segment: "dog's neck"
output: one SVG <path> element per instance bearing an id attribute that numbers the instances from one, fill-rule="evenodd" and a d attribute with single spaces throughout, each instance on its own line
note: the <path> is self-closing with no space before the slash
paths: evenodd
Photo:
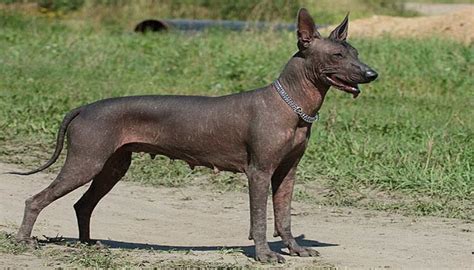
<path id="1" fill-rule="evenodd" d="M 316 69 L 308 72 L 304 65 L 304 59 L 297 52 L 290 60 L 285 67 L 280 75 L 279 80 L 287 94 L 303 109 L 303 112 L 312 116 L 318 112 L 321 107 L 329 87 L 328 85 L 324 84 L 321 80 L 315 73 Z"/>

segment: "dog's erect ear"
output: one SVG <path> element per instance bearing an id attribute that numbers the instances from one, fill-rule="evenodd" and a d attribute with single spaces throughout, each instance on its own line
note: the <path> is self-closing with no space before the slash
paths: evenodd
<path id="1" fill-rule="evenodd" d="M 310 43 L 316 38 L 320 39 L 322 37 L 317 30 L 313 19 L 309 13 L 305 8 L 301 8 L 298 13 L 297 20 L 297 28 L 298 48 L 302 50 L 309 47 Z"/>
<path id="2" fill-rule="evenodd" d="M 348 32 L 349 14 L 349 12 L 344 19 L 339 26 L 338 26 L 333 30 L 329 36 L 329 38 L 334 40 L 345 41 L 347 38 Z"/>

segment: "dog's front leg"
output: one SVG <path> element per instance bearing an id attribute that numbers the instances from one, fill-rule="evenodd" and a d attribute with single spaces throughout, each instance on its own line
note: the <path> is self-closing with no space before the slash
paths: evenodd
<path id="1" fill-rule="evenodd" d="M 251 169 L 247 174 L 249 181 L 250 211 L 250 222 L 251 220 L 250 238 L 254 240 L 255 245 L 256 259 L 262 262 L 283 262 L 285 261 L 283 257 L 275 252 L 271 251 L 266 238 L 266 216 L 268 192 L 272 173 L 257 169 Z"/>
<path id="2" fill-rule="evenodd" d="M 296 173 L 296 164 L 289 171 L 284 169 L 276 171 L 272 178 L 272 194 L 275 222 L 275 231 L 274 236 L 280 236 L 284 244 L 289 250 L 290 255 L 295 256 L 307 257 L 310 256 L 318 256 L 319 252 L 310 248 L 299 246 L 293 236 L 291 230 L 291 203 Z"/>

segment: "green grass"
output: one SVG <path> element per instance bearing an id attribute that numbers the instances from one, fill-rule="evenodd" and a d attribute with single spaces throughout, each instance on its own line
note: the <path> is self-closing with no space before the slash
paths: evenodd
<path id="1" fill-rule="evenodd" d="M 474 157 L 472 109 L 473 95 L 473 47 L 438 39 L 421 40 L 382 37 L 374 39 L 351 39 L 352 44 L 359 49 L 362 59 L 379 71 L 381 77 L 374 83 L 363 87 L 363 94 L 356 100 L 336 89 L 330 92 L 321 112 L 322 120 L 314 125 L 311 142 L 299 170 L 299 182 L 309 186 L 329 188 L 327 195 L 318 199 L 320 203 L 390 209 L 407 208 L 417 214 L 472 218 L 474 185 L 472 170 Z M 42 164 L 52 152 L 58 126 L 64 114 L 73 108 L 102 98 L 127 95 L 152 94 L 181 94 L 220 95 L 244 91 L 266 85 L 276 78 L 282 67 L 295 51 L 296 45 L 294 34 L 285 32 L 245 32 L 241 33 L 214 31 L 199 33 L 173 33 L 144 36 L 114 31 L 99 30 L 92 24 L 24 17 L 3 12 L 0 16 L 0 91 L 0 160 L 18 163 L 26 161 L 30 168 Z M 192 171 L 181 162 L 171 162 L 163 157 L 152 161 L 148 156 L 137 156 L 127 179 L 155 185 L 180 186 L 193 183 L 194 179 L 210 172 L 204 168 Z M 223 188 L 245 189 L 245 182 L 231 174 L 212 176 L 210 182 Z M 374 190 L 390 196 L 390 200 L 366 200 Z"/>
<path id="2" fill-rule="evenodd" d="M 5 253 L 17 255 L 23 253 L 28 250 L 27 246 L 22 244 L 17 243 L 13 235 L 0 231 L 0 254 Z"/>

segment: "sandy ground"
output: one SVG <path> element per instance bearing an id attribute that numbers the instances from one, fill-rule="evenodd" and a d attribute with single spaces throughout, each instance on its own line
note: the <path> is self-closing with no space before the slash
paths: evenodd
<path id="1" fill-rule="evenodd" d="M 386 16 L 381 16 L 377 15 L 367 18 L 350 21 L 349 26 L 349 37 L 376 37 L 386 35 L 401 37 L 409 37 L 418 38 L 435 37 L 443 39 L 449 39 L 461 42 L 468 45 L 474 43 L 474 5 L 467 5 L 451 13 L 433 16 L 425 16 L 409 18 Z M 327 29 L 334 29 L 335 26 L 331 26 Z"/>
<path id="2" fill-rule="evenodd" d="M 246 194 L 229 192 L 222 193 L 196 188 L 160 188 L 146 187 L 128 182 L 120 182 L 97 207 L 92 220 L 92 237 L 101 240 L 113 248 L 138 249 L 132 255 L 151 261 L 182 259 L 215 262 L 228 262 L 244 265 L 253 264 L 253 253 L 252 242 L 247 239 L 249 224 L 248 198 Z M 303 244 L 315 247 L 322 255 L 316 259 L 285 256 L 287 262 L 284 267 L 289 268 L 313 265 L 320 262 L 353 269 L 383 268 L 474 269 L 474 225 L 462 220 L 439 218 L 413 218 L 380 212 L 343 208 L 317 207 L 302 203 L 293 203 L 293 230 Z M 0 231 L 14 232 L 21 221 L 25 199 L 39 191 L 51 182 L 53 175 L 39 173 L 26 177 L 0 174 Z M 72 205 L 88 187 L 83 187 L 50 205 L 40 214 L 32 235 L 53 237 L 59 235 L 69 238 L 77 238 L 77 227 Z M 35 268 L 49 263 L 32 255 L 1 255 L 0 266 L 17 266 Z M 281 242 L 272 236 L 273 222 L 270 214 L 268 219 L 269 229 L 268 235 L 273 249 L 281 249 Z M 192 252 L 164 252 L 151 254 L 144 250 L 151 248 L 161 251 L 176 250 L 192 250 Z M 227 254 L 218 250 L 223 247 L 240 249 L 244 252 Z M 0 173 L 19 168 L 0 163 Z"/>
<path id="3" fill-rule="evenodd" d="M 474 7 L 474 4 L 466 3 L 424 3 L 408 2 L 404 4 L 404 8 L 409 10 L 413 10 L 423 15 L 439 15 L 458 11 Z"/>

